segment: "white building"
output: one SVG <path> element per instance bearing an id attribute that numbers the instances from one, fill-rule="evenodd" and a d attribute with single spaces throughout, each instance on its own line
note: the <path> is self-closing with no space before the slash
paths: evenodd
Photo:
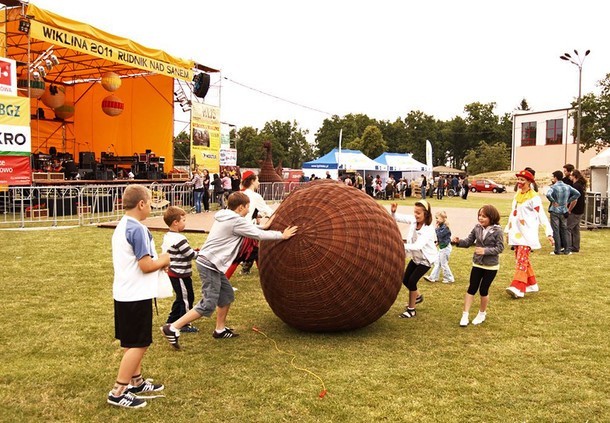
<path id="1" fill-rule="evenodd" d="M 569 163 L 576 166 L 576 142 L 574 132 L 576 111 L 570 108 L 537 112 L 523 111 L 517 111 L 513 119 L 513 127 L 511 157 L 511 170 L 517 171 L 529 166 L 539 172 L 552 172 L 556 170 L 561 170 L 564 164 Z M 578 161 L 580 170 L 588 168 L 590 159 L 596 155 L 596 149 L 592 148 L 578 154 Z"/>

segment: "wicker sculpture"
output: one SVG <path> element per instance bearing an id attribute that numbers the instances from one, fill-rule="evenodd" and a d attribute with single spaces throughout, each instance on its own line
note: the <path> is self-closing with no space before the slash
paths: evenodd
<path id="1" fill-rule="evenodd" d="M 288 225 L 297 225 L 300 229 L 295 237 L 285 242 L 264 242 L 260 244 L 259 261 L 260 275 L 263 292 L 268 303 L 275 314 L 288 325 L 304 331 L 327 332 L 357 329 L 374 322 L 386 313 L 395 301 L 402 285 L 402 276 L 405 264 L 405 254 L 400 232 L 394 220 L 386 210 L 363 192 L 331 180 L 319 180 L 293 192 L 278 208 L 271 229 L 282 230 Z"/>
<path id="2" fill-rule="evenodd" d="M 272 156 L 272 147 L 270 141 L 266 141 L 263 143 L 263 147 L 265 150 L 265 159 L 262 164 L 260 171 L 258 175 L 259 181 L 264 183 L 273 182 L 283 182 L 283 178 L 277 174 L 273 165 Z"/>

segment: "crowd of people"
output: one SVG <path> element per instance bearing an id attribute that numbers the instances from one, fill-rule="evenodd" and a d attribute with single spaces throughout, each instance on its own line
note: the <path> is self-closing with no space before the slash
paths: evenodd
<path id="1" fill-rule="evenodd" d="M 215 173 L 211 182 L 209 172 L 196 170 L 192 181 L 195 197 L 195 209 L 209 211 L 209 189 L 211 185 L 223 200 L 207 239 L 200 249 L 193 249 L 182 232 L 185 227 L 187 215 L 183 209 L 173 206 L 167 208 L 163 218 L 169 229 L 164 237 L 161 254 L 157 254 L 151 232 L 142 222 L 151 212 L 151 192 L 142 185 L 130 185 L 124 190 L 123 203 L 125 214 L 117 226 L 112 238 L 114 273 L 113 292 L 115 319 L 115 336 L 124 350 L 115 383 L 107 398 L 108 404 L 135 409 L 146 406 L 147 397 L 137 394 L 161 392 L 165 387 L 142 377 L 142 362 L 146 351 L 152 342 L 152 306 L 161 272 L 167 272 L 176 295 L 166 322 L 161 328 L 162 335 L 174 349 L 181 349 L 180 333 L 199 331 L 191 324 L 202 317 L 210 317 L 216 311 L 216 324 L 212 336 L 215 340 L 239 337 L 238 333 L 226 324 L 228 312 L 234 299 L 234 290 L 229 280 L 239 263 L 256 263 L 259 240 L 286 240 L 296 235 L 299 228 L 290 225 L 281 231 L 268 230 L 274 219 L 273 211 L 257 192 L 259 180 L 252 171 L 244 172 L 237 188 L 232 182 L 236 176 L 226 172 L 221 177 Z M 514 276 L 506 291 L 515 300 L 540 290 L 530 259 L 531 250 L 541 249 L 538 226 L 543 225 L 548 242 L 555 247 L 552 255 L 570 255 L 581 250 L 579 223 L 584 210 L 585 177 L 567 163 L 562 171 L 553 172 L 553 183 L 546 194 L 549 203 L 550 223 L 539 194 L 533 169 L 527 168 L 516 173 L 516 190 L 506 226 L 500 227 L 500 212 L 491 204 L 482 205 L 477 212 L 477 223 L 466 238 L 452 236 L 448 215 L 444 210 L 433 214 L 431 205 L 425 198 L 426 188 L 414 205 L 413 214 L 397 214 L 397 202 L 391 203 L 390 212 L 396 221 L 410 224 L 404 247 L 409 259 L 404 272 L 402 282 L 409 292 L 407 303 L 399 318 L 412 319 L 417 316 L 416 306 L 425 300 L 417 285 L 422 278 L 432 283 L 439 281 L 449 284 L 456 282 L 448 263 L 453 247 L 466 248 L 474 246 L 468 287 L 466 291 L 459 326 L 480 325 L 487 319 L 490 288 L 500 269 L 499 257 L 508 243 L 515 256 Z M 374 193 L 381 177 L 362 178 L 356 173 L 354 179 L 346 178 L 341 182 Z M 408 181 L 401 179 L 397 182 L 390 177 L 385 182 L 384 191 L 400 196 L 407 192 Z M 201 299 L 196 303 L 191 275 L 193 259 L 201 281 Z M 441 189 L 454 188 L 453 179 L 441 176 L 432 184 L 437 186 L 437 198 L 443 199 Z M 480 297 L 479 311 L 471 322 L 469 313 L 477 292 Z M 427 179 L 422 175 L 422 188 L 427 187 Z M 462 186 L 467 186 L 467 178 L 462 178 Z"/>

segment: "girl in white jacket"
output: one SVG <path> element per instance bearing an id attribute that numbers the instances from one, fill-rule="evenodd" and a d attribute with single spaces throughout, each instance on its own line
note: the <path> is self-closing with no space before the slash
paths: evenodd
<path id="1" fill-rule="evenodd" d="M 409 301 L 405 311 L 398 316 L 402 318 L 411 318 L 416 316 L 415 306 L 423 297 L 419 295 L 417 285 L 418 281 L 425 275 L 438 259 L 438 251 L 435 244 L 436 238 L 436 233 L 432 223 L 432 214 L 430 204 L 425 200 L 418 200 L 414 206 L 414 211 L 413 215 L 396 214 L 397 206 L 396 202 L 391 204 L 391 211 L 392 215 L 397 222 L 409 223 L 410 225 L 406 239 L 405 248 L 407 255 L 411 257 L 404 274 L 403 279 L 403 283 L 409 291 Z"/>

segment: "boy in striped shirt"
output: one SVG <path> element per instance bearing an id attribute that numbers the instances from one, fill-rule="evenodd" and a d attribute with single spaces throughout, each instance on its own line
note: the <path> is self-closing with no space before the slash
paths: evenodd
<path id="1" fill-rule="evenodd" d="M 162 245 L 162 252 L 167 252 L 170 256 L 170 264 L 168 274 L 176 296 L 166 323 L 173 323 L 185 314 L 189 310 L 193 307 L 194 299 L 194 294 L 192 282 L 192 260 L 197 257 L 197 250 L 192 249 L 185 236 L 180 233 L 184 230 L 186 222 L 186 212 L 182 209 L 171 205 L 164 213 L 163 218 L 170 230 L 165 234 Z M 182 332 L 198 332 L 197 328 L 191 325 L 183 327 Z"/>

